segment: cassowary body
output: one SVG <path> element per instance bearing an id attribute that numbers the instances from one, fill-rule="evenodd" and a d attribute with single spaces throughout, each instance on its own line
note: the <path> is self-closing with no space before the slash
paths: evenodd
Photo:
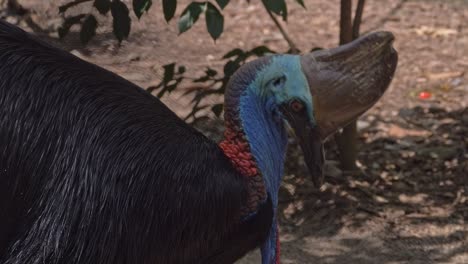
<path id="1" fill-rule="evenodd" d="M 301 72 L 299 57 L 271 57 L 255 61 L 241 68 L 232 79 L 226 95 L 226 131 L 224 140 L 218 145 L 187 125 L 157 99 L 142 89 L 114 74 L 49 45 L 15 27 L 0 21 L 0 264 L 46 263 L 66 264 L 81 263 L 99 264 L 140 263 L 232 263 L 254 248 L 262 245 L 263 264 L 279 263 L 276 226 L 277 194 L 282 173 L 287 139 L 283 123 L 285 113 L 280 106 L 294 98 L 302 100 L 296 114 L 313 120 L 313 105 L 306 78 Z M 312 149 L 308 156 L 315 158 L 319 155 Z"/>
<path id="2" fill-rule="evenodd" d="M 230 263 L 262 242 L 268 231 L 272 213 L 271 203 L 264 203 L 256 216 L 240 223 L 240 209 L 246 198 L 246 182 L 217 145 L 186 124 L 157 99 L 133 84 L 109 72 L 41 42 L 21 31 L 2 22 L 0 26 L 0 229 L 2 263 L 180 263 Z"/>

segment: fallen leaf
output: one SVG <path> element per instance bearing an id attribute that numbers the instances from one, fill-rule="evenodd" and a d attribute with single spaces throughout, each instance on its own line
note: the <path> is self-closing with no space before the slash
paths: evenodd
<path id="1" fill-rule="evenodd" d="M 416 204 L 424 202 L 428 196 L 427 194 L 420 193 L 418 194 L 412 195 L 400 194 L 398 197 L 399 201 L 403 203 Z"/>
<path id="2" fill-rule="evenodd" d="M 389 202 L 388 199 L 385 198 L 381 196 L 377 195 L 375 195 L 374 198 L 378 203 L 387 203 Z"/>
<path id="3" fill-rule="evenodd" d="M 408 136 L 416 136 L 425 137 L 430 135 L 432 134 L 428 131 L 424 130 L 420 130 L 403 128 L 397 125 L 393 124 L 391 124 L 387 129 L 388 135 L 392 137 L 398 138 L 402 138 Z"/>
<path id="4" fill-rule="evenodd" d="M 446 37 L 448 36 L 457 34 L 458 32 L 457 30 L 449 28 L 438 28 L 426 26 L 421 26 L 421 27 L 414 30 L 416 34 L 420 36 L 425 35 L 427 35 L 433 37 Z"/>

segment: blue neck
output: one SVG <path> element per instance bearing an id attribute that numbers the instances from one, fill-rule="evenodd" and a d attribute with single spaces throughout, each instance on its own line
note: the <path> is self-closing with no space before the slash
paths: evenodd
<path id="1" fill-rule="evenodd" d="M 262 246 L 261 250 L 262 256 L 262 264 L 269 264 L 276 263 L 276 243 L 277 235 L 276 216 L 278 200 L 278 193 L 283 174 L 285 154 L 287 145 L 287 133 L 284 128 L 283 121 L 273 102 L 274 98 L 268 98 L 257 93 L 255 89 L 250 87 L 244 91 L 239 103 L 240 118 L 244 132 L 250 145 L 251 152 L 256 161 L 264 180 L 266 190 L 272 201 L 273 205 L 274 217 L 273 222 L 268 239 Z"/>

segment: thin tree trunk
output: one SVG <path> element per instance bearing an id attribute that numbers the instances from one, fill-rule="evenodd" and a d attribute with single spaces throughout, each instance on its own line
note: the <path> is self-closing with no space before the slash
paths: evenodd
<path id="1" fill-rule="evenodd" d="M 337 133 L 335 137 L 339 152 L 339 156 L 342 169 L 347 170 L 356 170 L 357 150 L 357 126 L 356 121 L 354 121 L 346 126 L 341 133 Z M 340 25 L 340 45 L 342 45 L 352 41 L 353 39 L 353 33 L 356 29 L 353 27 L 352 16 L 352 0 L 341 0 Z M 358 19 L 360 20 L 357 24 L 357 32 L 359 32 L 359 27 L 361 14 Z M 362 13 L 362 7 L 361 10 Z"/>
<path id="2" fill-rule="evenodd" d="M 360 24 L 361 26 L 363 11 L 364 13 L 365 0 L 358 0 L 358 2 L 355 13 L 353 25 L 352 36 L 353 40 L 358 38 L 360 34 Z"/>
<path id="3" fill-rule="evenodd" d="M 338 44 L 342 45 L 352 41 L 352 0 L 341 0 L 340 22 L 340 43 Z"/>
<path id="4" fill-rule="evenodd" d="M 356 163 L 357 157 L 357 122 L 353 120 L 353 122 L 344 127 L 342 132 L 337 134 L 335 138 L 338 145 L 340 162 L 342 169 L 348 171 L 352 171 L 357 169 Z"/>

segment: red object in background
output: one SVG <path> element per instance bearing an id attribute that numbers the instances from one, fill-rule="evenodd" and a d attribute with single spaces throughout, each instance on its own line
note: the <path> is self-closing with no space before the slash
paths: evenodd
<path id="1" fill-rule="evenodd" d="M 432 97 L 432 94 L 429 92 L 423 91 L 419 93 L 419 98 L 422 99 L 428 99 Z"/>

